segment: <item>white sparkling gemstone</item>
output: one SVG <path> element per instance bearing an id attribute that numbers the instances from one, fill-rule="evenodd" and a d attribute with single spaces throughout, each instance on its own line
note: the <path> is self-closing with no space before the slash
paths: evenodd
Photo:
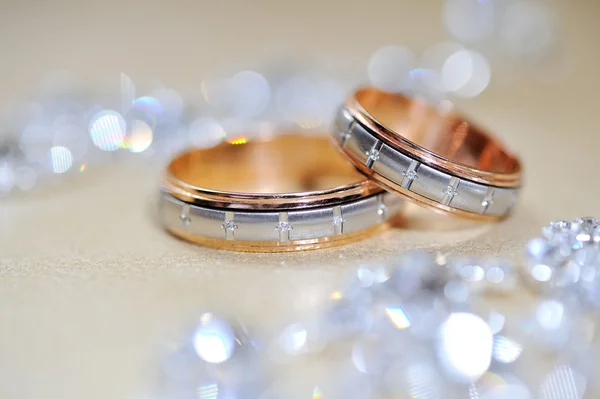
<path id="1" fill-rule="evenodd" d="M 336 216 L 338 215 L 334 216 L 332 221 L 332 225 L 336 226 L 338 225 L 342 225 L 345 221 L 346 223 L 346 219 L 345 219 L 341 216 Z"/>
<path id="2" fill-rule="evenodd" d="M 590 217 L 581 217 L 583 218 L 578 218 L 574 220 L 571 224 L 571 230 L 575 232 L 583 231 L 590 231 L 599 226 L 600 226 L 600 222 L 596 218 Z"/>
<path id="3" fill-rule="evenodd" d="M 227 231 L 234 231 L 238 229 L 238 225 L 232 220 L 229 220 L 222 224 L 221 228 L 226 230 Z"/>
<path id="4" fill-rule="evenodd" d="M 379 150 L 374 149 L 370 149 L 370 150 L 366 152 L 367 157 L 373 161 L 377 161 L 379 159 L 380 155 L 380 154 Z"/>
<path id="5" fill-rule="evenodd" d="M 446 195 L 453 197 L 458 195 L 459 194 L 455 188 L 449 185 L 450 186 L 445 187 L 442 191 L 443 194 Z"/>
<path id="6" fill-rule="evenodd" d="M 403 176 L 411 180 L 417 180 L 418 178 L 417 172 L 414 170 L 407 170 L 402 173 Z"/>
<path id="7" fill-rule="evenodd" d="M 344 131 L 343 130 L 340 134 L 340 139 L 343 141 L 348 140 L 351 136 L 350 132 Z"/>
<path id="8" fill-rule="evenodd" d="M 486 207 L 492 205 L 494 203 L 492 199 L 493 198 L 484 198 L 481 202 L 481 206 L 484 207 Z"/>
<path id="9" fill-rule="evenodd" d="M 280 221 L 276 227 L 275 226 L 275 230 L 282 232 L 293 230 L 293 228 L 289 222 L 287 221 Z"/>
<path id="10" fill-rule="evenodd" d="M 542 236 L 548 239 L 552 240 L 562 235 L 568 235 L 570 228 L 571 224 L 569 222 L 562 220 L 554 221 L 550 223 L 542 229 Z"/>

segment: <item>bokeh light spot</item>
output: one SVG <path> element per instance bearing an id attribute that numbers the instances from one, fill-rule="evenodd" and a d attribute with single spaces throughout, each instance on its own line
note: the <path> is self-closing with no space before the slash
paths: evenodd
<path id="1" fill-rule="evenodd" d="M 132 127 L 130 136 L 128 139 L 128 147 L 131 152 L 137 153 L 145 151 L 151 144 L 153 139 L 153 132 L 151 127 L 145 122 L 141 120 L 133 120 Z"/>
<path id="2" fill-rule="evenodd" d="M 53 173 L 60 174 L 64 173 L 69 170 L 72 165 L 73 159 L 71 152 L 67 148 L 60 146 L 56 146 L 51 148 L 50 152 L 51 158 L 52 169 Z"/>
<path id="3" fill-rule="evenodd" d="M 493 346 L 493 337 L 491 329 L 485 321 L 475 314 L 467 313 L 452 313 L 445 321 L 439 329 L 439 340 L 438 355 L 441 364 L 450 377 L 461 382 L 473 382 L 486 372 L 490 366 Z"/>
<path id="4" fill-rule="evenodd" d="M 206 313 L 201 317 L 200 322 L 194 333 L 193 344 L 196 352 L 200 358 L 209 363 L 221 363 L 229 359 L 232 355 L 235 349 L 235 338 L 234 333 L 230 326 L 210 313 Z"/>
<path id="5" fill-rule="evenodd" d="M 126 123 L 122 115 L 115 111 L 109 110 L 105 110 L 95 114 L 89 125 L 89 133 L 94 145 L 104 151 L 114 151 L 121 148 L 125 136 L 126 128 Z"/>

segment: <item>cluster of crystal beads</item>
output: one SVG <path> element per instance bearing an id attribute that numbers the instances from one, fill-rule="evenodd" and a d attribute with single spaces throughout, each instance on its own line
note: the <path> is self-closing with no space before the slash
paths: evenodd
<path id="1" fill-rule="evenodd" d="M 499 258 L 449 257 L 422 252 L 409 252 L 385 263 L 358 266 L 341 288 L 332 292 L 322 312 L 307 320 L 292 320 L 274 333 L 251 339 L 246 335 L 234 337 L 234 328 L 204 316 L 193 336 L 192 357 L 203 364 L 203 370 L 212 370 L 217 362 L 222 370 L 238 367 L 259 367 L 251 381 L 214 382 L 195 385 L 246 398 L 239 389 L 246 389 L 257 397 L 267 399 L 300 397 L 366 399 L 409 397 L 433 399 L 442 398 L 544 398 L 579 399 L 599 391 L 595 377 L 599 369 L 600 347 L 593 339 L 598 317 L 588 305 L 589 297 L 585 293 L 591 279 L 581 276 L 568 284 L 557 283 L 534 301 L 524 289 L 530 282 L 531 276 L 520 272 L 517 264 Z M 591 218 L 581 218 L 571 222 L 555 222 L 544 228 L 542 237 L 527 244 L 527 270 L 532 271 L 537 263 L 547 265 L 553 273 L 571 263 L 584 267 L 596 259 L 598 222 Z M 579 296 L 565 295 L 565 287 L 575 288 Z M 238 355 L 236 366 L 227 366 L 237 351 Z M 553 249 L 541 252 L 542 243 Z M 221 372 L 220 376 L 235 374 Z"/>
<path id="2" fill-rule="evenodd" d="M 600 307 L 600 222 L 592 217 L 582 217 L 569 222 L 562 220 L 552 222 L 542 229 L 541 236 L 528 241 L 526 248 L 526 258 L 527 274 L 531 283 L 543 292 L 572 297 L 583 304 L 594 307 Z"/>

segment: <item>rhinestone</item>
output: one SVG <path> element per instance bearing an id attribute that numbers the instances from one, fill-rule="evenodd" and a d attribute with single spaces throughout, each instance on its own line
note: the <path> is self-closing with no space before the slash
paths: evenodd
<path id="1" fill-rule="evenodd" d="M 229 220 L 227 221 L 221 225 L 221 228 L 226 230 L 229 231 L 234 231 L 238 229 L 238 226 L 233 220 Z"/>
<path id="2" fill-rule="evenodd" d="M 379 159 L 380 155 L 380 154 L 379 150 L 374 149 L 370 149 L 370 150 L 366 152 L 367 157 L 373 161 L 377 161 Z"/>
<path id="3" fill-rule="evenodd" d="M 417 172 L 414 170 L 407 170 L 402 173 L 403 176 L 411 180 L 417 180 L 418 178 Z"/>
<path id="4" fill-rule="evenodd" d="M 293 229 L 293 228 L 291 225 L 288 221 L 280 221 L 276 227 L 275 226 L 275 230 L 282 232 L 289 231 Z"/>
<path id="5" fill-rule="evenodd" d="M 441 191 L 445 195 L 447 195 L 453 197 L 458 195 L 459 194 L 455 188 L 449 185 Z"/>
<path id="6" fill-rule="evenodd" d="M 587 233 L 591 233 L 596 227 L 600 226 L 600 222 L 596 219 L 592 217 L 581 217 L 583 218 L 578 218 L 574 220 L 571 224 L 571 231 L 577 234 L 582 232 Z"/>
<path id="7" fill-rule="evenodd" d="M 336 216 L 338 215 L 334 216 L 332 221 L 332 225 L 336 226 L 338 225 L 342 225 L 345 221 L 346 223 L 346 219 L 345 219 L 341 216 Z"/>
<path id="8" fill-rule="evenodd" d="M 546 238 L 551 239 L 555 238 L 557 234 L 568 234 L 570 227 L 570 223 L 564 220 L 555 221 L 550 223 L 542 229 L 542 235 Z"/>

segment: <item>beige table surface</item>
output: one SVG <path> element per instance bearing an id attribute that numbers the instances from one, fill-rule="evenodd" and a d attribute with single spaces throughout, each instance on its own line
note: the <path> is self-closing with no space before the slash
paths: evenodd
<path id="1" fill-rule="evenodd" d="M 295 254 L 239 254 L 195 247 L 167 236 L 152 220 L 158 170 L 141 162 L 119 163 L 103 167 L 49 188 L 0 202 L 0 398 L 142 398 L 150 390 L 158 356 L 167 341 L 176 339 L 202 309 L 213 309 L 270 327 L 313 311 L 356 263 L 387 259 L 407 248 L 429 248 L 450 254 L 502 255 L 518 260 L 525 242 L 550 220 L 600 214 L 598 174 L 600 167 L 600 69 L 600 1 L 573 0 L 551 2 L 559 7 L 564 24 L 562 33 L 572 54 L 576 69 L 567 81 L 545 87 L 521 72 L 506 84 L 494 81 L 483 95 L 460 106 L 495 131 L 522 156 L 526 169 L 526 184 L 514 215 L 504 223 L 483 225 L 456 221 L 420 212 L 411 214 L 406 225 L 365 241 L 341 248 Z M 281 45 L 303 56 L 333 53 L 353 54 L 366 60 L 375 49 L 387 43 L 401 43 L 419 52 L 435 42 L 449 39 L 440 21 L 440 1 L 279 1 L 85 1 L 9 1 L 0 2 L 0 105 L 29 95 L 48 70 L 67 68 L 117 91 L 120 72 L 159 78 L 169 86 L 182 90 L 212 68 L 251 59 L 268 45 Z"/>

